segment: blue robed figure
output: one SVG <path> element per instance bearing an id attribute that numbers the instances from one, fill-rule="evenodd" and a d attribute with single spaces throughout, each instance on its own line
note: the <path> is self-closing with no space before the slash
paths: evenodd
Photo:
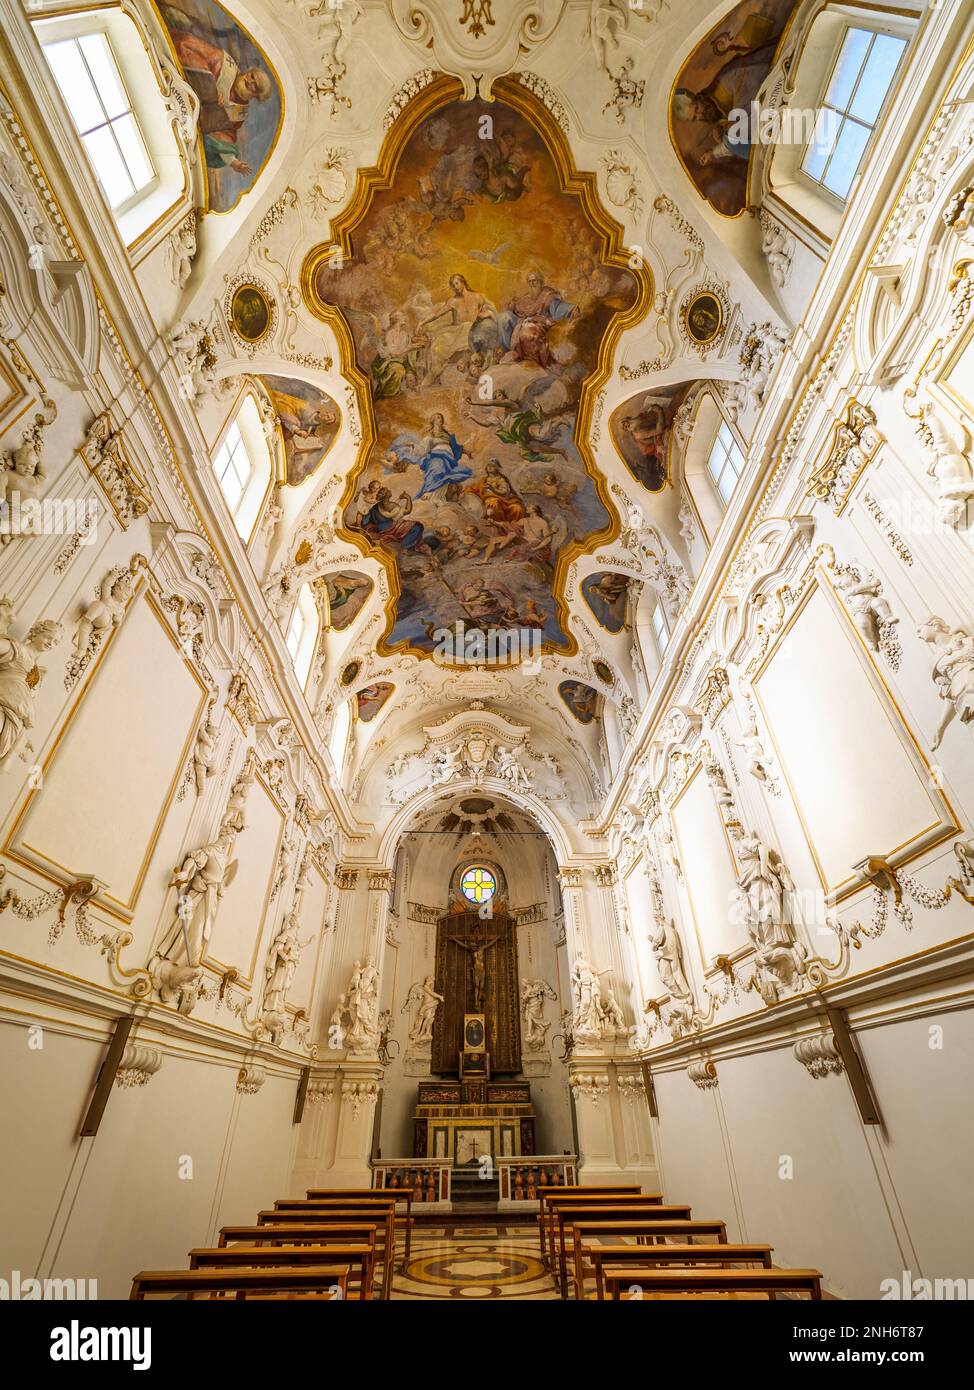
<path id="1" fill-rule="evenodd" d="M 391 447 L 390 451 L 418 465 L 425 476 L 421 489 L 414 495 L 416 500 L 437 490 L 446 485 L 457 485 L 473 478 L 473 470 L 461 462 L 464 456 L 470 457 L 468 451 L 445 426 L 444 415 L 435 413 L 430 421 L 429 430 L 421 445 L 422 455 L 417 458 L 408 453 L 401 436 Z"/>

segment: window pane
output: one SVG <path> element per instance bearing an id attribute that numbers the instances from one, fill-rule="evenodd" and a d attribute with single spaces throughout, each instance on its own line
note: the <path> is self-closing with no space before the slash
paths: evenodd
<path id="1" fill-rule="evenodd" d="M 827 103 L 844 110 L 848 108 L 848 103 L 874 34 L 869 31 L 851 27 L 847 32 L 825 97 Z"/>
<path id="2" fill-rule="evenodd" d="M 64 99 L 79 132 L 83 133 L 104 122 L 105 116 L 76 44 L 73 40 L 44 45 L 44 51 Z"/>
<path id="3" fill-rule="evenodd" d="M 906 43 L 904 39 L 886 35 L 876 35 L 849 113 L 874 126 L 890 87 Z"/>
<path id="4" fill-rule="evenodd" d="M 112 118 L 129 110 L 130 104 L 124 91 L 115 61 L 104 33 L 83 35 L 78 42 L 86 63 L 107 115 Z"/>
<path id="5" fill-rule="evenodd" d="M 126 169 L 110 127 L 103 127 L 83 136 L 83 142 L 96 174 L 113 209 L 132 195 L 134 187 Z"/>
<path id="6" fill-rule="evenodd" d="M 830 165 L 823 181 L 829 190 L 844 198 L 848 193 L 857 171 L 870 134 L 870 128 L 851 121 L 845 121 L 838 137 Z"/>
<path id="7" fill-rule="evenodd" d="M 242 442 L 231 453 L 231 466 L 242 490 L 247 485 L 252 472 L 249 457 Z"/>
<path id="8" fill-rule="evenodd" d="M 731 447 L 728 456 L 730 462 L 736 477 L 739 478 L 744 469 L 744 456 L 736 441 L 732 441 Z"/>
<path id="9" fill-rule="evenodd" d="M 136 189 L 141 189 L 153 180 L 154 174 L 137 124 L 132 114 L 128 114 L 111 123 L 132 181 Z"/>
<path id="10" fill-rule="evenodd" d="M 801 168 L 814 179 L 821 181 L 828 159 L 833 147 L 839 123 L 827 123 L 823 121 L 820 136 L 817 126 L 815 136 L 809 144 L 802 162 Z"/>
<path id="11" fill-rule="evenodd" d="M 727 468 L 722 473 L 717 481 L 717 489 L 725 505 L 728 503 L 733 491 L 737 480 L 732 468 Z"/>
<path id="12" fill-rule="evenodd" d="M 286 646 L 292 658 L 296 657 L 299 648 L 304 627 L 304 620 L 299 607 L 293 613 L 286 640 Z"/>

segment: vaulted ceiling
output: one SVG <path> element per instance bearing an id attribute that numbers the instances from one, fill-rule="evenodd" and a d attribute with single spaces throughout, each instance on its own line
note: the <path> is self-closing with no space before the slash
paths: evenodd
<path id="1" fill-rule="evenodd" d="M 265 584 L 312 582 L 329 597 L 314 700 L 324 723 L 351 697 L 359 714 L 347 778 L 361 789 L 376 758 L 387 761 L 397 740 L 474 699 L 532 728 L 540 741 L 588 767 L 592 796 L 606 780 L 600 705 L 612 705 L 625 730 L 635 720 L 646 686 L 636 635 L 665 576 L 693 577 L 672 469 L 678 412 L 702 380 L 733 390 L 749 325 L 788 323 L 763 261 L 757 217 L 723 217 L 691 169 L 674 120 L 674 92 L 686 71 L 715 72 L 718 56 L 752 54 L 751 84 L 767 79 L 789 6 L 770 0 L 734 7 L 705 0 L 576 3 L 443 0 L 232 5 L 232 16 L 210 0 L 159 7 L 186 73 L 193 54 L 184 31 L 206 29 L 233 51 L 251 88 L 235 141 L 240 168 L 228 168 L 216 132 L 206 139 L 210 208 L 202 220 L 197 259 L 179 309 L 185 321 L 220 315 L 220 374 L 257 377 L 278 421 L 288 464 L 281 523 L 266 563 Z M 518 629 L 525 634 L 516 660 L 460 671 L 436 649 L 463 630 Z M 264 331 L 247 333 L 247 287 L 254 286 L 273 306 Z"/>

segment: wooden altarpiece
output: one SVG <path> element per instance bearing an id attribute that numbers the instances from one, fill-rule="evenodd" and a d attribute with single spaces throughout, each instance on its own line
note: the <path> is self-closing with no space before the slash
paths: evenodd
<path id="1" fill-rule="evenodd" d="M 486 1014 L 486 1043 L 492 1075 L 518 1073 L 521 1063 L 515 920 L 502 908 L 495 908 L 491 917 L 482 920 L 477 910 L 455 910 L 439 920 L 437 929 L 435 988 L 445 999 L 437 1013 L 432 1036 L 432 1073 L 457 1076 L 458 1054 L 463 1045 L 464 1013 Z M 477 1002 L 473 950 L 484 948 L 484 988 L 482 1001 Z"/>

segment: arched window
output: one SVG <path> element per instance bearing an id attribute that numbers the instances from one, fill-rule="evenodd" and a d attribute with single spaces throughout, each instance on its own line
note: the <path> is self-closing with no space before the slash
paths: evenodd
<path id="1" fill-rule="evenodd" d="M 336 709 L 331 725 L 328 738 L 329 751 L 336 770 L 340 775 L 344 762 L 351 722 L 351 711 L 349 702 L 345 699 Z"/>
<path id="2" fill-rule="evenodd" d="M 904 37 L 850 24 L 846 27 L 822 96 L 820 129 L 808 144 L 800 165 L 801 172 L 840 200 L 846 199 L 861 164 L 866 147 L 878 123 L 907 41 Z"/>
<path id="3" fill-rule="evenodd" d="M 707 469 L 723 507 L 726 507 L 744 468 L 744 456 L 727 423 L 722 421 L 708 456 Z"/>
<path id="4" fill-rule="evenodd" d="M 794 113 L 795 136 L 776 142 L 768 171 L 766 206 L 776 215 L 776 202 L 799 216 L 797 225 L 808 228 L 822 255 L 838 230 L 846 204 L 888 108 L 897 77 L 901 74 L 917 20 L 891 6 L 886 14 L 875 4 L 830 3 L 820 7 L 802 40 L 793 80 L 793 89 L 785 113 Z"/>
<path id="5" fill-rule="evenodd" d="M 125 242 L 129 247 L 173 205 L 185 191 L 185 172 L 170 118 L 142 37 L 134 21 L 116 5 L 36 21 L 33 27 L 83 148 Z"/>
<path id="6" fill-rule="evenodd" d="M 257 405 L 252 395 L 248 395 L 226 430 L 214 456 L 214 471 L 238 533 L 245 544 L 250 542 L 265 496 L 272 482 L 272 461 Z"/>
<path id="7" fill-rule="evenodd" d="M 684 480 L 706 540 L 709 546 L 713 541 L 731 497 L 744 468 L 745 458 L 740 437 L 725 416 L 716 396 L 709 390 L 702 393 L 697 402 L 684 458 Z"/>
<path id="8" fill-rule="evenodd" d="M 286 636 L 286 645 L 292 659 L 296 676 L 302 687 L 306 686 L 310 674 L 312 662 L 320 631 L 320 617 L 313 590 L 309 584 L 304 584 L 299 592 L 297 602 L 292 613 Z"/>

